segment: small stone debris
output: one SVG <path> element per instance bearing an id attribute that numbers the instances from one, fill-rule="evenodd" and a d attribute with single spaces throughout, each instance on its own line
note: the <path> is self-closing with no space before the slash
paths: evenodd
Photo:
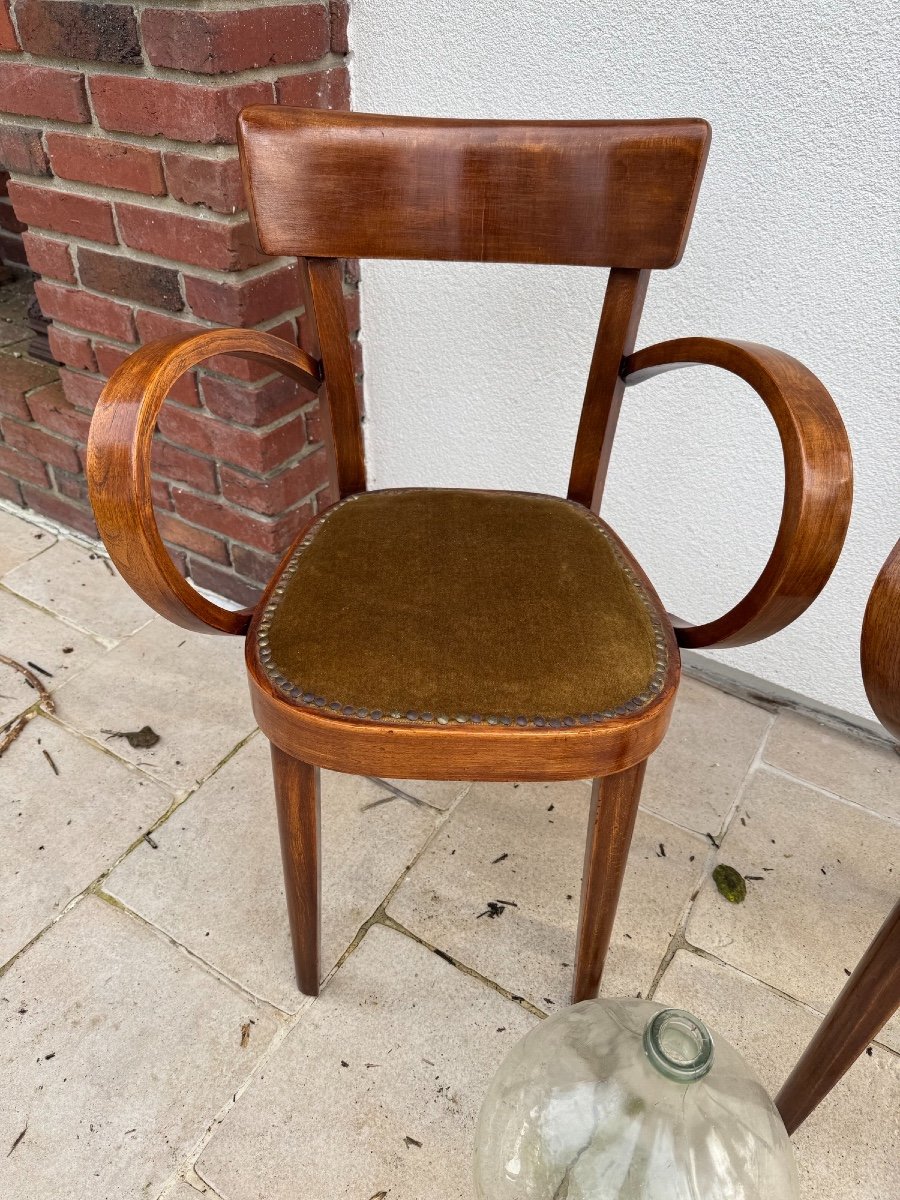
<path id="1" fill-rule="evenodd" d="M 415 1138 L 409 1135 L 405 1135 L 404 1141 L 407 1148 L 413 1147 L 422 1148 L 422 1142 Z"/>
<path id="2" fill-rule="evenodd" d="M 552 803 L 548 806 L 547 811 L 550 812 L 554 811 L 555 807 L 556 806 Z"/>
<path id="3" fill-rule="evenodd" d="M 497 1027 L 496 1031 L 497 1033 L 501 1033 L 506 1031 L 506 1027 Z"/>
<path id="4" fill-rule="evenodd" d="M 713 879 L 720 894 L 731 903 L 736 904 L 743 903 L 746 898 L 747 891 L 745 881 L 741 874 L 732 866 L 720 863 L 713 872 Z"/>
<path id="5" fill-rule="evenodd" d="M 108 740 L 114 738 L 124 738 L 132 749 L 149 749 L 159 743 L 161 739 L 159 734 L 154 731 L 151 726 L 145 725 L 138 730 L 128 731 L 100 730 L 106 735 Z"/>
<path id="6" fill-rule="evenodd" d="M 62 649 L 62 653 L 66 655 L 74 652 L 74 647 L 70 646 L 63 646 Z"/>
<path id="7" fill-rule="evenodd" d="M 346 1060 L 341 1059 L 343 1060 L 340 1060 L 340 1064 L 342 1068 L 348 1068 L 350 1063 Z"/>
<path id="8" fill-rule="evenodd" d="M 509 855 L 506 851 L 491 861 L 493 866 L 507 859 Z"/>
<path id="9" fill-rule="evenodd" d="M 695 861 L 695 855 L 691 854 L 689 857 L 689 861 L 691 862 Z"/>

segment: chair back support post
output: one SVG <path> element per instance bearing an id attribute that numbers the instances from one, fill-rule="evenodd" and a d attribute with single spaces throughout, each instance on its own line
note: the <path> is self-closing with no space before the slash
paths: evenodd
<path id="1" fill-rule="evenodd" d="M 567 497 L 599 513 L 617 423 L 625 386 L 621 373 L 622 360 L 633 352 L 650 275 L 648 270 L 613 268 L 609 277 L 587 382 L 573 456 Z"/>
<path id="2" fill-rule="evenodd" d="M 364 445 L 348 326 L 344 304 L 341 262 L 335 258 L 310 258 L 305 261 L 305 273 L 308 283 L 312 323 L 318 345 L 324 377 L 320 400 L 327 414 L 331 433 L 331 466 L 339 497 L 366 491 L 366 471 Z"/>
<path id="3" fill-rule="evenodd" d="M 596 512 L 600 502 L 622 395 L 621 363 L 633 350 L 650 270 L 675 266 L 684 252 L 709 148 L 710 125 L 696 118 L 647 121 L 522 121 L 433 119 L 253 106 L 240 113 L 238 139 L 251 219 L 263 252 L 305 259 L 304 275 L 321 356 L 332 435 L 333 464 L 340 496 L 366 489 L 364 448 L 341 282 L 340 258 L 379 258 L 597 266 L 611 269 L 577 436 L 568 495 Z"/>

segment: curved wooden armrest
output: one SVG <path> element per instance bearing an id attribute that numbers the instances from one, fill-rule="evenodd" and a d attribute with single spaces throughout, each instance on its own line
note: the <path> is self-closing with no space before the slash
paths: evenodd
<path id="1" fill-rule="evenodd" d="M 871 592 L 864 615 L 861 640 L 861 659 L 863 682 L 872 708 L 883 725 L 900 740 L 900 541 L 898 541 L 882 567 Z"/>
<path id="2" fill-rule="evenodd" d="M 157 612 L 185 628 L 236 634 L 246 632 L 253 610 L 231 611 L 221 608 L 195 591 L 177 570 L 163 544 L 154 516 L 151 486 L 151 440 L 159 411 L 175 380 L 196 365 L 216 355 L 228 354 L 259 361 L 317 392 L 322 381 L 317 363 L 301 350 L 282 339 L 255 330 L 221 329 L 184 337 L 169 338 L 146 345 L 130 356 L 113 374 L 99 398 L 91 424 L 87 452 L 87 475 L 90 498 L 100 533 L 112 559 L 127 582 Z"/>
<path id="3" fill-rule="evenodd" d="M 774 418 L 781 440 L 785 466 L 785 493 L 779 529 L 771 555 L 759 579 L 744 598 L 723 616 L 698 626 L 674 620 L 679 644 L 686 647 L 721 647 L 746 645 L 781 630 L 806 610 L 827 582 L 839 557 L 849 521 L 852 496 L 852 461 L 848 438 L 838 410 L 821 382 L 799 361 L 780 351 L 754 343 L 706 338 L 684 338 L 661 343 L 636 352 L 624 360 L 621 373 L 626 384 L 634 384 L 661 372 L 697 364 L 720 367 L 742 378 L 759 394 Z"/>

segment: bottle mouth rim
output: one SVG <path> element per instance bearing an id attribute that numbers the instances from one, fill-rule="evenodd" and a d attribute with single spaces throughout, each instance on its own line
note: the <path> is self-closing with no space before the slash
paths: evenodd
<path id="1" fill-rule="evenodd" d="M 661 1073 L 670 1079 L 680 1082 L 690 1082 L 700 1079 L 710 1071 L 714 1058 L 714 1044 L 711 1034 L 703 1022 L 685 1010 L 670 1008 L 656 1013 L 645 1027 L 643 1039 L 644 1050 L 652 1065 Z"/>

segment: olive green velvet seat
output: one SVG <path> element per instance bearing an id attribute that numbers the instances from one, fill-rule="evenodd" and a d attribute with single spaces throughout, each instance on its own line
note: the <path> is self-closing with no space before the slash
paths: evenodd
<path id="1" fill-rule="evenodd" d="M 558 727 L 591 724 L 643 707 L 660 691 L 665 673 L 665 645 L 660 612 L 607 527 L 592 512 L 568 500 L 524 493 L 410 489 L 364 493 L 346 498 L 325 512 L 305 534 L 266 604 L 257 632 L 260 663 L 277 690 L 295 703 L 352 719 Z"/>

